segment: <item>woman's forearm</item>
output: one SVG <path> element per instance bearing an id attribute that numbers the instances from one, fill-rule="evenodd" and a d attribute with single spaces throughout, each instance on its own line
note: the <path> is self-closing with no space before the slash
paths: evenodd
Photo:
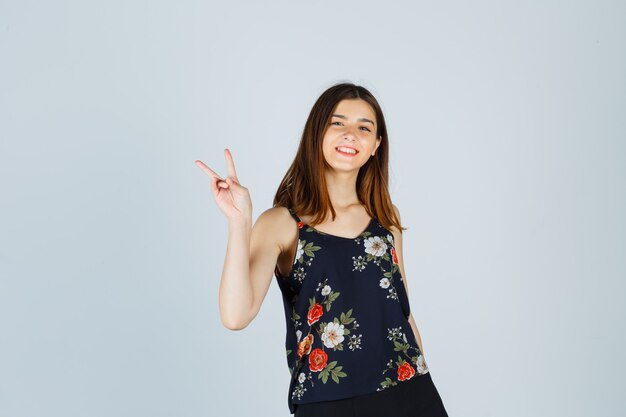
<path id="1" fill-rule="evenodd" d="M 232 330 L 238 330 L 246 327 L 253 300 L 253 292 L 250 277 L 249 267 L 250 263 L 250 245 L 252 222 L 250 220 L 240 223 L 229 223 L 228 228 L 229 233 L 226 254 L 219 289 L 219 303 L 221 319 L 224 326 Z"/>

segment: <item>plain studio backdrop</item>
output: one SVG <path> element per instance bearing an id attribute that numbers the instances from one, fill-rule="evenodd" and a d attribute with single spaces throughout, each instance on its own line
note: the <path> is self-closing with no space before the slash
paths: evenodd
<path id="1" fill-rule="evenodd" d="M 626 254 L 626 5 L 617 1 L 332 2 L 82 1 L 1 1 L 0 6 L 0 416 L 13 417 L 289 416 L 287 401 L 289 374 L 284 350 L 285 318 L 275 277 L 259 314 L 247 329 L 232 332 L 220 325 L 218 289 L 227 242 L 227 222 L 211 196 L 209 179 L 193 162 L 198 158 L 225 176 L 224 148 L 231 148 L 241 183 L 251 190 L 255 218 L 270 207 L 277 187 L 294 156 L 308 112 L 320 93 L 335 82 L 350 81 L 367 86 L 380 100 L 389 127 L 391 193 L 405 224 L 404 255 L 411 304 L 432 376 L 451 417 L 612 416 L 624 415 Z"/>

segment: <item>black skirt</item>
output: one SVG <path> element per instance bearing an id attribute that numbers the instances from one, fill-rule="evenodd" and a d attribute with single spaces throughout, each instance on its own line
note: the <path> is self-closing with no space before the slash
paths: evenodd
<path id="1" fill-rule="evenodd" d="M 430 372 L 423 375 L 416 375 L 409 380 L 379 391 L 368 394 L 337 400 L 300 404 L 296 404 L 294 417 L 448 417 L 441 398 L 433 382 Z"/>

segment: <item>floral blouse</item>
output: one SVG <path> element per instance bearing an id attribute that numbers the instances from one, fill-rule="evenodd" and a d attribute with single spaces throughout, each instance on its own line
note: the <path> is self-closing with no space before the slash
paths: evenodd
<path id="1" fill-rule="evenodd" d="M 392 233 L 373 218 L 364 231 L 354 238 L 336 236 L 318 230 L 304 223 L 292 209 L 288 209 L 298 226 L 298 245 L 289 276 L 281 276 L 276 267 L 275 274 L 282 295 L 286 321 L 286 353 L 291 379 L 288 395 L 288 404 L 291 414 L 295 413 L 295 404 L 341 399 L 391 388 L 414 377 L 426 374 L 429 370 L 408 321 L 410 307 L 395 251 Z"/>

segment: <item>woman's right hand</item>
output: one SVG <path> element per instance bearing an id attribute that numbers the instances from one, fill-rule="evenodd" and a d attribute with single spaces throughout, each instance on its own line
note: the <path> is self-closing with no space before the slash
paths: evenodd
<path id="1" fill-rule="evenodd" d="M 218 206 L 230 222 L 235 223 L 242 223 L 246 221 L 251 221 L 252 213 L 252 203 L 248 189 L 240 184 L 236 174 L 234 163 L 230 150 L 226 148 L 224 152 L 226 160 L 228 175 L 224 180 L 215 172 L 201 161 L 196 159 L 195 163 L 211 178 L 213 195 Z"/>

